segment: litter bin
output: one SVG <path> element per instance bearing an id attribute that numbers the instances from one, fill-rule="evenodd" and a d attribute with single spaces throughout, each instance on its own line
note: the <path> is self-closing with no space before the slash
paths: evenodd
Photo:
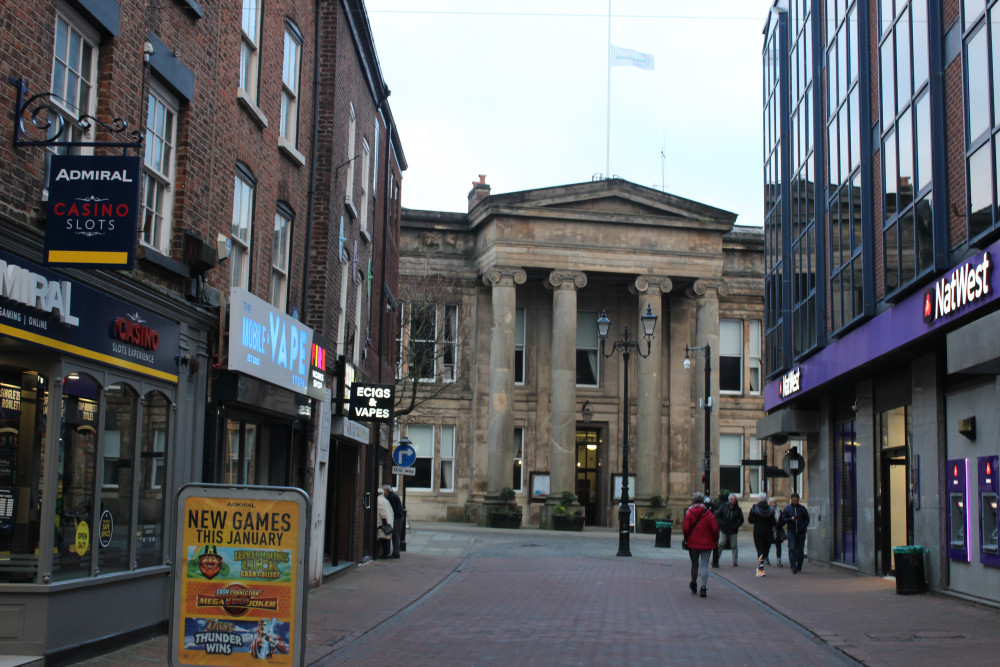
<path id="1" fill-rule="evenodd" d="M 672 522 L 666 521 L 656 521 L 655 546 L 669 548 L 671 547 L 671 542 Z"/>
<path id="2" fill-rule="evenodd" d="M 893 546 L 897 594 L 905 595 L 927 593 L 927 586 L 924 563 L 925 555 L 930 550 L 920 545 Z"/>

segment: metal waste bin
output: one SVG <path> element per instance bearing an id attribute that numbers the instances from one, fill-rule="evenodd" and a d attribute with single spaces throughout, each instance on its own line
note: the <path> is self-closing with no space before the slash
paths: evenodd
<path id="1" fill-rule="evenodd" d="M 656 521 L 655 546 L 669 548 L 671 547 L 671 542 L 672 522 L 664 521 Z"/>
<path id="2" fill-rule="evenodd" d="M 926 593 L 928 589 L 925 574 L 924 562 L 926 553 L 930 550 L 920 545 L 894 546 L 893 551 L 895 563 L 896 593 L 902 595 Z"/>

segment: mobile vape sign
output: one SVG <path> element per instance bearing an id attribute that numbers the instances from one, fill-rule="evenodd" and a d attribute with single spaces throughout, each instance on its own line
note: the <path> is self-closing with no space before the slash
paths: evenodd
<path id="1" fill-rule="evenodd" d="M 170 665 L 303 665 L 304 654 L 307 556 L 308 548 L 306 531 L 310 514 L 308 498 L 300 489 L 277 487 L 239 487 L 216 485 L 187 485 L 180 490 L 177 503 L 177 544 L 174 569 L 174 609 L 171 621 L 169 660 Z"/>
<path id="2" fill-rule="evenodd" d="M 45 266 L 88 268 L 131 269 L 133 264 L 141 178 L 141 159 L 137 156 L 103 156 L 51 155 L 50 160 L 45 248 Z"/>
<path id="3" fill-rule="evenodd" d="M 310 382 L 312 342 L 313 330 L 244 289 L 232 287 L 231 294 L 229 330 L 229 370 L 239 371 L 301 394 L 307 394 Z"/>

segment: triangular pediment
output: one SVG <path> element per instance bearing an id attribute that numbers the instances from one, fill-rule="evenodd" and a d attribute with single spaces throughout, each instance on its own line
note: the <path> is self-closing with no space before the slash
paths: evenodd
<path id="1" fill-rule="evenodd" d="M 736 222 L 736 214 L 674 195 L 619 179 L 604 180 L 492 195 L 469 213 L 470 222 L 474 227 L 495 215 L 591 220 L 596 219 L 626 223 L 633 221 L 648 225 L 686 226 L 694 225 L 728 230 Z"/>

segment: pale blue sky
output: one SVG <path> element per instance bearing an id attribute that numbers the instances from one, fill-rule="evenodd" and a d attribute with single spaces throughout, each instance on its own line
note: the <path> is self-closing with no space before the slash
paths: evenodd
<path id="1" fill-rule="evenodd" d="M 403 207 L 465 212 L 467 194 L 479 174 L 485 174 L 494 194 L 587 181 L 606 172 L 608 88 L 608 0 L 365 0 L 382 70 L 392 94 L 389 99 L 409 166 L 403 177 Z M 672 194 L 737 213 L 741 225 L 762 225 L 762 32 L 772 0 L 611 0 L 611 44 L 655 56 L 653 72 L 631 67 L 611 67 L 610 173 L 642 185 L 663 189 Z"/>

